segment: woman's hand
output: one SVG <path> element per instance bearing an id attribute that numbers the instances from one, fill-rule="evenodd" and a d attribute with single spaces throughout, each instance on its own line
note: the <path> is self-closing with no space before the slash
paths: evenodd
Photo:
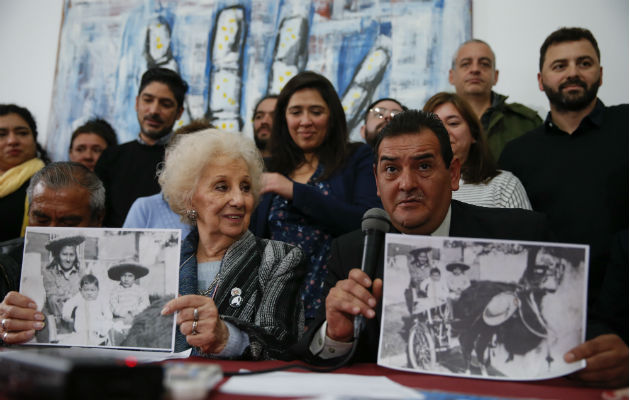
<path id="1" fill-rule="evenodd" d="M 218 310 L 213 300 L 205 296 L 195 295 L 186 295 L 174 299 L 168 302 L 161 311 L 161 315 L 167 315 L 179 311 L 176 322 L 180 327 L 181 333 L 186 336 L 187 342 L 192 346 L 199 347 L 202 352 L 210 354 L 217 354 L 221 352 L 227 344 L 229 336 L 229 331 L 226 325 L 219 317 Z M 195 310 L 197 310 L 197 320 L 195 324 Z M 195 330 L 193 330 L 193 325 L 195 325 Z"/>
<path id="2" fill-rule="evenodd" d="M 261 194 L 264 194 L 269 192 L 273 192 L 291 201 L 293 197 L 293 182 L 284 176 L 278 173 L 263 173 L 262 181 L 263 183 L 262 187 Z"/>
<path id="3" fill-rule="evenodd" d="M 0 338 L 7 344 L 14 344 L 25 343 L 33 338 L 36 330 L 40 330 L 44 328 L 45 315 L 37 310 L 37 306 L 32 299 L 17 292 L 13 291 L 7 294 L 0 305 Z"/>

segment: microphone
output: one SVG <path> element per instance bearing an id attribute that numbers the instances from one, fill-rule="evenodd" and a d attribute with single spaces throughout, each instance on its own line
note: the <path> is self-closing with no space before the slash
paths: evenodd
<path id="1" fill-rule="evenodd" d="M 373 280 L 379 260 L 379 256 L 380 250 L 383 246 L 385 234 L 390 230 L 390 219 L 387 213 L 383 209 L 377 208 L 372 208 L 363 215 L 361 227 L 364 234 L 363 252 L 361 266 L 361 270 L 367 274 Z M 365 325 L 365 318 L 361 315 L 357 315 L 354 321 L 354 339 L 358 339 L 360 333 Z"/>

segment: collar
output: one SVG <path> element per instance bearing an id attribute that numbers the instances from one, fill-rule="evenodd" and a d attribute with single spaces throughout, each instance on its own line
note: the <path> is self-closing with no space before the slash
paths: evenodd
<path id="1" fill-rule="evenodd" d="M 451 206 L 450 204 L 446 215 L 444 219 L 438 228 L 432 233 L 431 232 L 431 236 L 439 236 L 448 237 L 450 232 L 451 212 Z"/>
<path id="2" fill-rule="evenodd" d="M 170 132 L 170 133 L 158 139 L 154 145 L 157 146 L 161 145 L 165 146 L 169 142 L 171 137 L 173 134 L 173 132 Z M 148 146 L 152 146 L 143 140 L 140 134 L 139 133 L 136 141 L 142 145 Z"/>
<path id="3" fill-rule="evenodd" d="M 67 271 L 63 269 L 59 263 L 56 263 L 55 267 L 55 271 L 60 275 L 62 275 L 67 281 L 71 275 L 79 272 L 79 268 L 78 264 L 74 264 L 71 269 L 67 270 Z"/>
<path id="4" fill-rule="evenodd" d="M 583 118 L 576 132 L 580 129 L 587 120 L 596 127 L 600 127 L 603 123 L 603 117 L 605 106 L 603 102 L 598 98 L 597 99 L 596 104 L 594 108 L 587 116 Z M 551 112 L 548 112 L 547 116 L 544 122 L 544 126 L 547 132 L 559 131 L 562 132 L 553 122 Z"/>
<path id="5" fill-rule="evenodd" d="M 504 95 L 491 91 L 491 104 L 490 109 L 495 108 L 500 105 L 503 104 L 508 97 Z"/>

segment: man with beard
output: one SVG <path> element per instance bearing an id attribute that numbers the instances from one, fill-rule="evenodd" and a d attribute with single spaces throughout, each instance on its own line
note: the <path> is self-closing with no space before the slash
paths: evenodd
<path id="1" fill-rule="evenodd" d="M 108 147 L 103 153 L 96 164 L 95 171 L 106 187 L 106 214 L 103 226 L 121 227 L 132 204 L 138 197 L 154 195 L 160 191 L 156 176 L 157 165 L 164 159 L 165 147 L 171 136 L 174 123 L 182 115 L 184 98 L 188 85 L 176 72 L 163 68 L 152 68 L 143 73 L 135 106 L 140 127 L 140 133 L 136 140 L 114 147 Z"/>
<path id="2" fill-rule="evenodd" d="M 478 39 L 471 39 L 461 44 L 454 55 L 449 73 L 449 81 L 455 88 L 457 94 L 468 102 L 481 122 L 493 159 L 497 160 L 507 142 L 536 127 L 542 122 L 536 111 L 518 103 L 506 103 L 508 96 L 494 92 L 492 89 L 499 79 L 499 72 L 496 68 L 496 61 L 494 52 L 486 42 Z"/>
<path id="3" fill-rule="evenodd" d="M 254 109 L 254 115 L 252 119 L 254 134 L 254 139 L 257 147 L 260 151 L 263 158 L 267 158 L 270 157 L 269 143 L 277 99 L 278 95 L 267 95 L 258 101 Z"/>
<path id="4" fill-rule="evenodd" d="M 369 105 L 364 116 L 364 125 L 361 126 L 360 133 L 366 143 L 373 147 L 378 132 L 397 114 L 408 109 L 396 100 L 391 98 L 381 98 Z"/>
<path id="5" fill-rule="evenodd" d="M 509 143 L 505 148 L 499 160 L 501 168 L 513 172 L 523 183 L 534 210 L 547 214 L 553 231 L 561 242 L 589 244 L 590 248 L 588 302 L 590 312 L 600 296 L 604 275 L 610 256 L 610 247 L 615 233 L 628 230 L 628 104 L 606 107 L 597 97 L 597 92 L 602 83 L 602 70 L 598 45 L 591 32 L 581 28 L 561 28 L 548 36 L 541 47 L 538 78 L 540 90 L 545 92 L 550 102 L 550 111 L 543 125 Z M 585 358 L 588 366 L 606 366 L 606 371 L 594 376 L 588 368 L 576 375 L 580 378 L 596 383 L 604 383 L 606 377 L 621 377 L 620 385 L 628 382 L 628 348 L 618 335 L 598 335 L 572 352 L 571 360 Z M 627 302 L 627 285 L 624 293 L 618 293 Z M 594 337 L 594 332 L 586 332 L 589 338 Z M 602 354 L 610 354 L 607 362 Z M 592 312 L 590 318 L 598 318 Z"/>

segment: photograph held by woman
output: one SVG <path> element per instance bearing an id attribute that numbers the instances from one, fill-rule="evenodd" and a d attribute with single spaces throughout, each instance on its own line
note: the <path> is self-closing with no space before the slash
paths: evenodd
<path id="1" fill-rule="evenodd" d="M 452 193 L 453 199 L 480 206 L 491 207 L 532 209 L 528 196 L 522 184 L 518 178 L 508 171 L 499 170 L 490 152 L 480 121 L 466 100 L 454 93 L 440 92 L 431 97 L 424 106 L 423 111 L 435 113 L 442 121 L 449 135 L 454 156 L 460 160 L 461 166 L 461 176 L 458 190 Z"/>
<path id="2" fill-rule="evenodd" d="M 300 73 L 289 81 L 279 94 L 276 105 L 270 145 L 271 157 L 267 162 L 268 172 L 263 175 L 262 199 L 252 218 L 251 229 L 258 236 L 286 242 L 298 246 L 304 251 L 308 266 L 307 276 L 300 293 L 304 303 L 306 322 L 315 317 L 317 310 L 323 302 L 322 290 L 327 270 L 332 240 L 336 237 L 359 228 L 362 215 L 369 209 L 382 205 L 376 193 L 376 187 L 372 169 L 373 157 L 371 149 L 367 144 L 349 143 L 347 126 L 344 111 L 338 96 L 330 81 L 321 75 L 309 71 Z"/>
<path id="3" fill-rule="evenodd" d="M 258 359 L 285 359 L 290 357 L 287 349 L 298 340 L 303 328 L 303 311 L 297 294 L 303 279 L 305 266 L 302 250 L 285 243 L 255 237 L 248 229 L 250 217 L 259 197 L 263 167 L 262 159 L 253 141 L 238 134 L 210 129 L 181 136 L 168 150 L 159 178 L 163 193 L 172 210 L 194 227 L 182 244 L 179 297 L 167 303 L 162 311 L 163 316 L 178 311 L 177 323 L 176 352 L 192 347 L 192 355 L 221 358 Z"/>
<path id="4" fill-rule="evenodd" d="M 46 164 L 50 161 L 45 151 L 37 141 L 37 129 L 35 121 L 31 113 L 25 108 L 12 104 L 1 104 L 0 109 L 0 242 L 23 236 L 25 228 L 28 224 L 28 212 L 26 192 L 31 177 Z"/>

